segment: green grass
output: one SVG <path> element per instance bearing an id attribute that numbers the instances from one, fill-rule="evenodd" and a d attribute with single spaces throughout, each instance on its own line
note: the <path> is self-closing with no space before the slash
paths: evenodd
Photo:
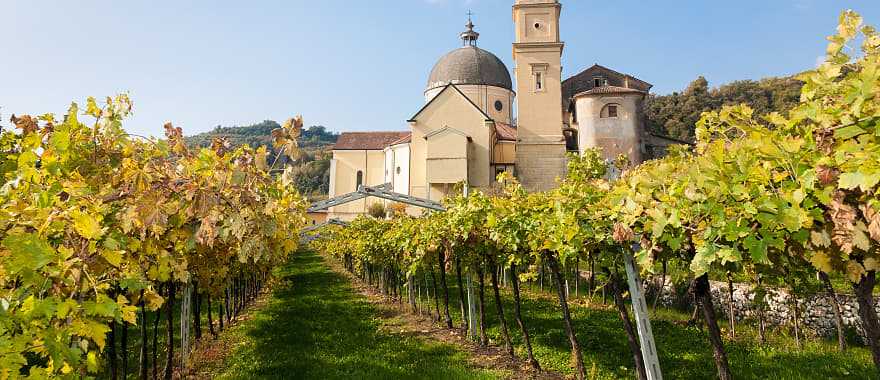
<path id="1" fill-rule="evenodd" d="M 281 279 L 268 305 L 257 311 L 254 318 L 227 330 L 221 338 L 235 344 L 236 348 L 225 362 L 214 365 L 213 378 L 368 378 L 503 378 L 503 373 L 480 371 L 469 366 L 466 354 L 449 345 L 427 342 L 419 338 L 387 332 L 377 310 L 353 290 L 346 278 L 331 271 L 321 257 L 309 252 L 301 252 L 276 273 Z M 835 342 L 822 339 L 807 340 L 802 350 L 797 349 L 793 339 L 783 328 L 769 332 L 767 346 L 758 345 L 756 329 L 740 322 L 737 326 L 737 341 L 724 340 L 736 379 L 861 379 L 878 378 L 867 349 L 853 346 L 845 353 L 837 353 Z M 582 346 L 587 370 L 594 368 L 598 379 L 634 378 L 633 364 L 621 323 L 613 309 L 578 304 L 586 298 L 582 286 L 579 299 L 571 301 L 575 329 Z M 664 376 L 669 379 L 706 379 L 715 377 L 715 367 L 705 330 L 682 323 L 690 316 L 674 310 L 659 309 L 652 312 L 652 321 Z M 569 346 L 554 293 L 524 284 L 523 315 L 532 337 L 535 353 L 544 368 L 566 375 L 572 375 Z M 488 332 L 495 345 L 502 345 L 495 307 L 487 275 L 486 304 Z M 520 334 L 513 318 L 513 307 L 509 289 L 502 289 L 505 311 L 518 356 L 525 357 Z M 449 274 L 450 306 L 456 326 L 460 325 L 458 297 L 454 274 Z M 137 368 L 136 347 L 130 350 L 132 371 Z M 164 319 L 160 324 L 160 346 L 164 346 Z M 133 327 L 129 336 L 134 347 L 137 340 L 137 332 Z M 726 318 L 718 316 L 724 332 Z M 160 347 L 160 371 L 164 361 Z"/>
<path id="2" fill-rule="evenodd" d="M 782 331 L 768 332 L 768 345 L 762 346 L 758 342 L 756 329 L 741 323 L 737 325 L 737 340 L 724 339 L 734 378 L 741 379 L 860 379 L 878 378 L 868 350 L 862 347 L 852 347 L 845 353 L 837 352 L 836 343 L 822 339 L 807 340 L 802 350 L 797 349 L 794 339 Z M 585 364 L 588 372 L 595 366 L 596 378 L 603 379 L 635 378 L 632 356 L 627 345 L 625 332 L 615 310 L 574 301 L 570 303 L 575 331 L 583 350 Z M 689 315 L 672 310 L 658 309 L 652 314 L 652 324 L 664 377 L 671 379 L 707 379 L 717 377 L 711 348 L 705 329 L 685 326 Z M 523 283 L 525 293 L 522 307 L 524 321 L 531 334 L 534 352 L 542 367 L 567 375 L 573 374 L 568 340 L 565 334 L 560 310 L 553 294 L 546 287 L 544 293 Z M 512 295 L 504 288 L 502 301 L 518 357 L 526 357 L 520 334 L 513 317 Z M 493 297 L 487 280 L 486 292 L 488 333 L 494 344 L 503 345 Z M 450 308 L 458 325 L 458 290 L 454 286 L 450 288 Z M 723 332 L 727 330 L 723 315 L 719 317 Z M 454 285 L 456 277 L 450 276 L 450 286 Z"/>
<path id="3" fill-rule="evenodd" d="M 158 347 L 157 354 L 159 375 L 161 376 L 166 363 L 167 351 L 167 329 L 166 310 L 163 308 L 157 311 L 147 310 L 146 315 L 147 324 L 148 362 L 148 375 L 152 376 L 152 349 L 153 326 L 157 313 L 161 313 L 161 318 L 158 324 Z M 140 366 L 139 357 L 142 340 L 139 326 L 133 324 L 128 327 L 128 358 L 129 368 L 126 379 L 138 379 Z M 174 335 L 175 365 L 179 367 L 181 343 L 180 326 L 182 295 L 181 291 L 178 287 L 174 303 Z M 202 306 L 200 317 L 202 328 L 202 339 L 212 339 L 208 325 L 207 297 L 203 297 Z M 212 300 L 212 317 L 215 327 L 215 331 L 219 332 L 219 318 L 220 303 L 225 301 L 221 298 Z M 122 325 L 117 323 L 116 343 L 119 357 L 118 362 L 120 374 L 122 378 L 122 341 L 121 336 Z M 102 368 L 97 378 L 109 378 L 109 358 L 105 347 L 102 359 Z M 194 324 L 190 322 L 192 345 L 196 341 Z M 247 304 L 241 313 L 246 313 L 251 304 Z M 138 323 L 141 323 L 140 309 L 138 309 Z M 224 327 L 228 323 L 224 321 Z"/>
<path id="4" fill-rule="evenodd" d="M 429 342 L 420 338 L 392 333 L 384 330 L 376 308 L 355 292 L 346 278 L 329 269 L 323 258 L 311 252 L 301 252 L 296 254 L 288 265 L 279 269 L 280 283 L 266 306 L 255 312 L 254 318 L 234 327 L 226 332 L 237 345 L 215 377 L 225 379 L 479 379 L 499 378 L 500 374 L 476 369 L 469 366 L 466 354 L 450 345 Z"/>

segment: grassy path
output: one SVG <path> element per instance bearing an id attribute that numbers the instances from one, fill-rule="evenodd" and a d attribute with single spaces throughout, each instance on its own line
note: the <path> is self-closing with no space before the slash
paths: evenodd
<path id="1" fill-rule="evenodd" d="M 738 340 L 724 339 L 734 377 L 738 379 L 865 379 L 878 378 L 866 347 L 854 346 L 842 353 L 837 351 L 835 342 L 822 339 L 808 339 L 802 349 L 797 349 L 793 338 L 777 330 L 769 332 L 769 345 L 759 345 L 755 327 L 740 324 L 737 328 Z M 588 373 L 592 372 L 596 379 L 632 379 L 636 376 L 633 367 L 633 361 L 622 325 L 614 309 L 595 304 L 589 306 L 585 297 L 569 300 L 574 328 L 581 344 Z M 688 314 L 666 309 L 652 311 L 652 324 L 664 377 L 670 379 L 710 379 L 717 377 L 710 346 L 704 329 L 687 325 Z M 573 374 L 571 363 L 570 348 L 555 294 L 546 289 L 545 293 L 524 283 L 524 295 L 522 307 L 524 320 L 530 331 L 535 356 L 544 368 L 569 376 Z M 489 296 L 486 303 L 488 334 L 494 344 L 503 345 L 493 297 Z M 513 320 L 513 301 L 510 293 L 504 288 L 502 300 L 507 321 L 510 325 Z M 521 335 L 515 326 L 511 330 L 511 336 L 518 356 L 525 357 Z M 458 288 L 450 287 L 452 318 L 458 323 Z M 721 319 L 722 329 L 726 330 L 726 322 Z M 491 287 L 486 287 L 487 294 L 491 293 Z"/>
<path id="2" fill-rule="evenodd" d="M 428 342 L 420 338 L 398 334 L 383 329 L 383 322 L 376 310 L 363 296 L 356 294 L 347 279 L 332 271 L 319 255 L 309 252 L 299 252 L 281 272 L 282 282 L 264 307 L 254 313 L 253 318 L 227 331 L 222 339 L 235 342 L 236 347 L 211 377 L 230 379 L 400 379 L 473 379 L 496 378 L 499 374 L 470 367 L 466 355 L 451 345 Z"/>

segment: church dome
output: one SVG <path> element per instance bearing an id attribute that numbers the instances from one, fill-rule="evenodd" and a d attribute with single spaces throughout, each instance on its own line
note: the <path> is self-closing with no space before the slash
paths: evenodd
<path id="1" fill-rule="evenodd" d="M 452 51 L 440 58 L 431 71 L 428 81 L 426 91 L 451 84 L 484 85 L 500 87 L 512 91 L 512 82 L 509 70 L 501 60 L 493 54 L 476 46 L 476 41 L 479 34 L 473 31 L 473 25 L 469 20 L 468 30 L 460 35 L 466 46 Z"/>

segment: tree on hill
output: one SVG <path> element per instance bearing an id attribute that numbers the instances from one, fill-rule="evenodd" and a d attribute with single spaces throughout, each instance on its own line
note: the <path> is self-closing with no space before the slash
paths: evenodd
<path id="1" fill-rule="evenodd" d="M 295 161 L 286 156 L 282 156 L 279 160 L 279 164 L 293 167 L 294 175 L 294 184 L 303 195 L 314 197 L 319 197 L 327 194 L 329 189 L 330 150 L 332 145 L 336 142 L 339 134 L 327 130 L 324 126 L 317 125 L 304 128 L 298 141 L 301 154 L 299 159 Z M 255 148 L 263 145 L 268 149 L 269 155 L 268 159 L 271 163 L 278 153 L 272 143 L 272 131 L 281 126 L 274 120 L 266 120 L 259 123 L 247 126 L 237 126 L 229 127 L 217 126 L 213 130 L 185 138 L 187 143 L 190 147 L 209 147 L 215 137 L 225 137 L 229 142 L 232 149 L 245 144 Z"/>
<path id="2" fill-rule="evenodd" d="M 234 147 L 244 144 L 250 144 L 252 147 L 263 146 L 271 147 L 271 131 L 277 128 L 280 128 L 280 124 L 272 120 L 266 120 L 259 123 L 247 126 L 224 127 L 218 126 L 209 132 L 198 134 L 187 138 L 187 143 L 192 146 L 200 146 L 205 147 L 210 146 L 211 142 L 214 137 L 226 137 Z M 324 126 L 317 125 L 303 129 L 300 144 L 302 148 L 316 147 L 334 144 L 338 138 L 338 134 L 326 130 Z"/>
<path id="3" fill-rule="evenodd" d="M 757 80 L 739 80 L 711 89 L 708 82 L 703 76 L 699 76 L 687 86 L 685 90 L 667 95 L 650 94 L 646 103 L 647 124 L 650 131 L 693 142 L 696 122 L 700 119 L 703 112 L 717 110 L 726 105 L 747 104 L 755 110 L 756 115 L 764 115 L 775 111 L 780 112 L 789 110 L 795 106 L 799 100 L 802 83 L 793 77 L 774 77 Z"/>

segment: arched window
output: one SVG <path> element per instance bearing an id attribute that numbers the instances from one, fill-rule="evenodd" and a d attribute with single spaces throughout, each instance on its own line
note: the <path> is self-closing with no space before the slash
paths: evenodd
<path id="1" fill-rule="evenodd" d="M 363 184 L 363 172 L 359 170 L 356 175 L 356 188 L 359 189 Z"/>
<path id="2" fill-rule="evenodd" d="M 618 116 L 618 109 L 619 105 L 617 104 L 606 104 L 602 109 L 600 114 L 600 118 L 617 118 Z"/>

